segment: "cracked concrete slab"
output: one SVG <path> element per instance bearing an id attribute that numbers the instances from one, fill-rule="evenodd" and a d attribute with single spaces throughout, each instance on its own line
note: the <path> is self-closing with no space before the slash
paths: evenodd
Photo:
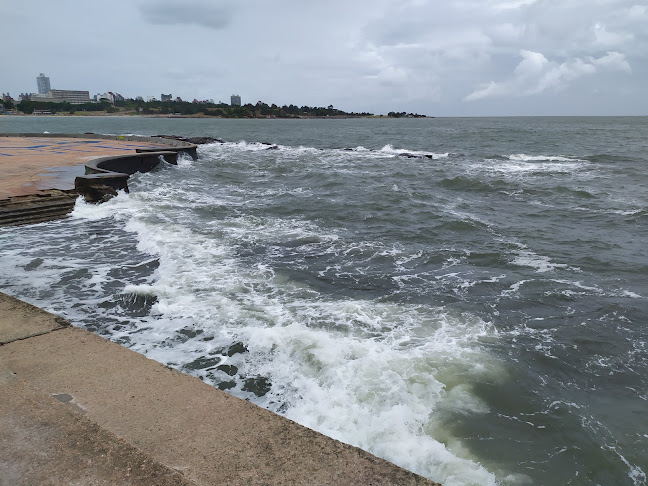
<path id="1" fill-rule="evenodd" d="M 27 303 L 4 294 L 0 293 L 0 346 L 16 340 L 24 339 L 71 326 L 69 322 L 62 318 L 46 313 L 40 309 Z"/>
<path id="2" fill-rule="evenodd" d="M 181 474 L 153 460 L 145 454 L 54 399 L 39 391 L 12 373 L 4 371 L 0 377 L 0 486 L 65 485 L 105 485 L 196 486 Z"/>

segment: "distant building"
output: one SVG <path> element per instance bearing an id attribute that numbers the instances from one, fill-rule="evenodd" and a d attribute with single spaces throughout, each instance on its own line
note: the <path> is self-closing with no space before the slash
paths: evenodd
<path id="1" fill-rule="evenodd" d="M 172 94 L 164 95 L 166 94 L 161 94 L 161 100 L 162 102 L 167 101 L 172 101 Z"/>
<path id="2" fill-rule="evenodd" d="M 69 90 L 51 90 L 46 94 L 32 94 L 31 99 L 33 101 L 56 102 L 64 102 L 66 101 L 72 104 L 78 104 L 89 103 L 90 101 L 89 91 Z"/>
<path id="3" fill-rule="evenodd" d="M 22 93 L 19 95 L 19 99 L 22 101 L 30 101 L 31 99 L 31 95 L 28 93 Z"/>
<path id="4" fill-rule="evenodd" d="M 135 100 L 138 101 L 144 101 L 142 96 L 136 96 Z"/>
<path id="5" fill-rule="evenodd" d="M 238 95 L 231 95 L 231 106 L 241 106 L 241 97 Z"/>
<path id="6" fill-rule="evenodd" d="M 107 101 L 114 105 L 115 99 L 113 93 L 109 92 L 104 93 L 95 95 L 95 98 L 97 102 Z"/>
<path id="7" fill-rule="evenodd" d="M 158 100 L 153 96 L 147 96 L 147 97 L 146 101 L 149 102 L 154 102 Z"/>
<path id="8" fill-rule="evenodd" d="M 50 94 L 53 101 L 57 102 L 61 102 L 66 101 L 72 104 L 79 104 L 91 102 L 90 101 L 89 91 L 75 90 L 50 90 Z"/>
<path id="9" fill-rule="evenodd" d="M 42 94 L 35 93 L 31 93 L 31 100 L 34 101 L 52 102 L 54 101 L 51 97 L 49 91 L 48 93 Z"/>
<path id="10" fill-rule="evenodd" d="M 120 94 L 111 92 L 107 92 L 102 94 L 98 94 L 93 98 L 98 102 L 105 101 L 109 101 L 109 102 L 114 105 L 116 101 L 117 102 L 124 101 L 124 97 Z"/>
<path id="11" fill-rule="evenodd" d="M 38 94 L 43 95 L 47 95 L 47 94 L 51 89 L 49 76 L 48 78 L 44 73 L 40 73 L 40 74 L 36 79 L 37 80 Z"/>
<path id="12" fill-rule="evenodd" d="M 182 102 L 183 100 L 182 101 L 181 97 L 176 97 L 175 101 L 178 102 Z"/>

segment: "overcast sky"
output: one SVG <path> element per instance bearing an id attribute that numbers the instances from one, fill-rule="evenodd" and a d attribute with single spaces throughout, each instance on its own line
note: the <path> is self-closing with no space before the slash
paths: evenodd
<path id="1" fill-rule="evenodd" d="M 243 102 L 326 106 L 330 104 L 346 111 L 406 111 L 441 116 L 523 115 L 648 115 L 648 0 L 172 0 L 113 0 L 109 2 L 70 0 L 0 0 L 0 91 L 9 91 L 16 99 L 20 92 L 37 92 L 36 78 L 41 71 L 50 77 L 52 89 L 88 89 L 92 95 L 110 90 L 128 97 L 168 94 L 190 100 L 196 98 L 229 101 L 230 94 L 240 94 Z"/>

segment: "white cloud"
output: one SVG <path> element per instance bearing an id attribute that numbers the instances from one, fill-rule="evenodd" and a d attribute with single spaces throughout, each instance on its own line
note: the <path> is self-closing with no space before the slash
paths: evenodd
<path id="1" fill-rule="evenodd" d="M 598 59 L 590 58 L 591 62 L 596 66 L 606 69 L 624 71 L 630 74 L 631 70 L 630 65 L 624 55 L 618 52 L 611 52 L 606 55 Z"/>
<path id="2" fill-rule="evenodd" d="M 526 79 L 542 72 L 549 63 L 548 59 L 543 54 L 526 50 L 522 50 L 520 53 L 523 59 L 518 65 L 515 70 L 515 75 L 519 78 Z"/>
<path id="3" fill-rule="evenodd" d="M 507 80 L 499 82 L 492 81 L 478 88 L 464 98 L 465 101 L 473 101 L 487 98 L 500 97 L 515 97 L 536 95 L 550 91 L 555 91 L 565 89 L 573 82 L 582 77 L 595 74 L 602 71 L 619 71 L 627 73 L 631 72 L 630 65 L 623 54 L 616 52 L 611 52 L 599 58 L 588 57 L 584 59 L 580 58 L 573 58 L 560 63 L 550 61 L 541 53 L 523 50 L 519 52 L 523 59 L 516 67 L 511 78 Z"/>
<path id="4" fill-rule="evenodd" d="M 506 86 L 500 83 L 497 83 L 491 80 L 488 84 L 483 85 L 465 98 L 466 101 L 472 101 L 481 99 L 494 97 L 501 96 L 506 94 Z"/>
<path id="5" fill-rule="evenodd" d="M 604 24 L 596 23 L 592 28 L 594 36 L 594 44 L 606 48 L 617 48 L 630 43 L 634 40 L 634 36 L 632 33 L 618 32 L 610 32 Z"/>

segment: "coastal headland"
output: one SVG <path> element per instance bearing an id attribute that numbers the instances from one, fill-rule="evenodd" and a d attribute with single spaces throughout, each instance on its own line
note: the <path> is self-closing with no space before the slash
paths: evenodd
<path id="1" fill-rule="evenodd" d="M 39 484 L 120 484 L 165 485 L 266 484 L 432 485 L 437 484 L 355 447 L 340 442 L 224 392 L 83 329 L 73 327 L 69 321 L 0 292 L 0 484 L 24 485 Z M 128 159 L 115 156 L 124 151 L 138 149 L 158 151 L 161 146 L 135 147 L 132 140 L 110 140 L 88 135 L 80 138 L 67 136 L 33 137 L 0 137 L 5 151 L 10 147 L 21 154 L 4 156 L 16 166 L 31 158 L 32 165 L 17 173 L 2 195 L 34 196 L 52 180 L 42 176 L 35 185 L 33 177 L 48 167 L 86 166 L 88 157 L 108 156 L 111 162 L 124 165 Z M 181 144 L 168 140 L 167 145 L 179 151 Z M 115 150 L 108 155 L 101 150 Z"/>

